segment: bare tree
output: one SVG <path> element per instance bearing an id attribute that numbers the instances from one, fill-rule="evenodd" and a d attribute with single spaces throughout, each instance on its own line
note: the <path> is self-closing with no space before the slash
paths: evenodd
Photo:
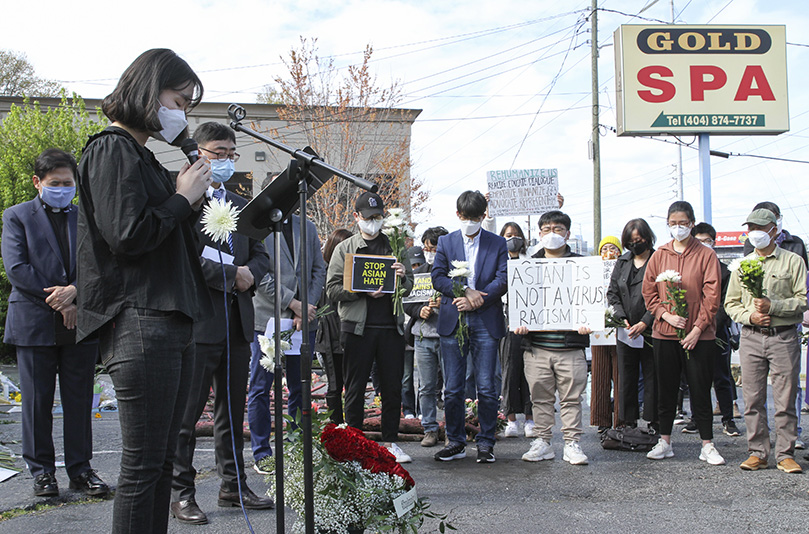
<path id="1" fill-rule="evenodd" d="M 62 88 L 57 82 L 49 81 L 36 76 L 33 65 L 29 62 L 25 54 L 6 50 L 0 50 L 0 95 L 5 96 L 52 97 L 58 96 Z"/>

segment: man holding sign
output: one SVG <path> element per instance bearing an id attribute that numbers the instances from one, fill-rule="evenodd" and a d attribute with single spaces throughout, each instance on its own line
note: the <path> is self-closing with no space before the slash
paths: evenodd
<path id="1" fill-rule="evenodd" d="M 382 231 L 384 207 L 382 198 L 375 193 L 365 192 L 355 200 L 354 216 L 360 232 L 340 243 L 334 251 L 327 273 L 327 296 L 338 304 L 344 350 L 345 390 L 345 419 L 350 426 L 363 430 L 365 393 L 373 362 L 377 363 L 382 399 L 381 427 L 383 441 L 388 443 L 388 448 L 400 463 L 411 462 L 411 458 L 396 445 L 400 420 L 401 388 L 404 364 L 404 314 L 395 314 L 390 292 L 383 291 L 383 283 L 374 291 L 364 290 L 356 286 L 353 291 L 344 287 L 347 258 L 349 267 L 353 265 L 353 255 L 391 256 L 391 244 Z M 413 287 L 413 275 L 409 260 L 405 257 L 402 262 L 394 260 L 390 266 L 371 269 L 385 279 L 392 275 L 405 287 L 405 297 Z"/>
<path id="2" fill-rule="evenodd" d="M 530 332 L 528 326 L 521 326 L 515 329 L 515 333 L 526 336 L 527 344 L 524 356 L 525 375 L 530 389 L 535 423 L 534 432 L 536 437 L 529 450 L 522 456 L 522 460 L 534 462 L 554 458 L 555 454 L 550 444 L 554 422 L 554 403 L 558 391 L 560 401 L 560 415 L 565 442 L 563 459 L 574 465 L 586 465 L 589 461 L 578 443 L 583 432 L 581 398 L 587 383 L 587 365 L 584 350 L 589 344 L 590 327 L 582 326 L 576 331 L 559 330 Z M 560 211 L 549 211 L 542 215 L 539 222 L 542 249 L 532 257 L 537 258 L 556 258 L 577 257 L 581 255 L 572 252 L 566 242 L 570 234 L 571 218 Z"/>

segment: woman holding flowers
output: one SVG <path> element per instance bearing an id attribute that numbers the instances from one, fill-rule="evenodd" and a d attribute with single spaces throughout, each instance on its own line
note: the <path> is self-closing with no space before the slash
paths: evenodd
<path id="1" fill-rule="evenodd" d="M 691 232 L 695 222 L 693 208 L 688 202 L 678 201 L 669 206 L 667 222 L 673 240 L 659 248 L 649 260 L 644 274 L 642 292 L 646 306 L 653 316 L 653 341 L 659 388 L 658 399 L 661 438 L 656 446 L 647 454 L 647 458 L 659 460 L 674 456 L 670 441 L 677 401 L 681 372 L 684 367 L 690 391 L 691 409 L 703 443 L 699 458 L 713 465 L 720 465 L 726 462 L 712 444 L 712 410 L 710 392 L 712 382 L 713 354 L 715 339 L 715 316 L 720 304 L 721 288 L 720 268 L 715 252 L 692 237 Z"/>

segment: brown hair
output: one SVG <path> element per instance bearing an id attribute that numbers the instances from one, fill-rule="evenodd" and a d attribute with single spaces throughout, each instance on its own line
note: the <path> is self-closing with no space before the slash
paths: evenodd
<path id="1" fill-rule="evenodd" d="M 341 228 L 334 231 L 327 239 L 323 249 L 323 257 L 327 265 L 330 261 L 334 250 L 338 244 L 347 239 L 353 235 L 348 229 Z"/>

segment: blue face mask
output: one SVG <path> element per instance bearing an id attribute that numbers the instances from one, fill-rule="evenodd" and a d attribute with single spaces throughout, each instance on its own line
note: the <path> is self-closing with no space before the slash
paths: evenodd
<path id="1" fill-rule="evenodd" d="M 223 183 L 229 180 L 235 172 L 235 168 L 233 160 L 229 159 L 221 160 L 217 159 L 211 161 L 212 181 L 218 183 Z"/>
<path id="2" fill-rule="evenodd" d="M 75 196 L 76 192 L 76 186 L 64 187 L 54 187 L 42 186 L 42 190 L 40 195 L 43 201 L 50 207 L 64 209 L 69 205 Z"/>

